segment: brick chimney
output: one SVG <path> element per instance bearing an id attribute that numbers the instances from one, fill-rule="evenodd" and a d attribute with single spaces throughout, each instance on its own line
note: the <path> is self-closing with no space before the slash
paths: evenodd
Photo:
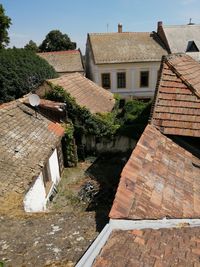
<path id="1" fill-rule="evenodd" d="M 118 33 L 122 33 L 122 24 L 120 22 L 118 25 Z"/>
<path id="2" fill-rule="evenodd" d="M 163 43 L 169 54 L 170 53 L 171 53 L 169 45 L 163 28 L 163 23 L 162 21 L 158 21 L 157 26 L 157 34 Z"/>
<path id="3" fill-rule="evenodd" d="M 163 22 L 162 21 L 158 21 L 157 26 L 157 33 L 160 32 L 161 29 L 163 25 Z"/>

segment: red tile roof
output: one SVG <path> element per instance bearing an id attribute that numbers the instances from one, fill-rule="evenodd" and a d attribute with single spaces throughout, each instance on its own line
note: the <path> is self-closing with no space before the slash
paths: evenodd
<path id="1" fill-rule="evenodd" d="M 161 67 L 161 76 L 159 81 L 155 98 L 155 104 L 152 116 L 151 123 L 163 133 L 167 134 L 200 137 L 200 64 L 187 55 L 180 54 L 178 55 L 171 55 L 164 58 Z"/>
<path id="2" fill-rule="evenodd" d="M 196 218 L 200 216 L 200 185 L 199 181 L 200 175 L 200 160 L 165 136 L 160 133 L 155 127 L 148 125 L 137 144 L 129 160 L 122 171 L 120 181 L 112 208 L 110 214 L 110 218 L 139 219 L 161 219 L 165 217 L 176 218 Z"/>
<path id="3" fill-rule="evenodd" d="M 100 252 L 92 266 L 95 267 L 126 267 L 124 266 L 137 267 L 145 266 L 152 267 L 161 267 L 178 266 L 182 267 L 199 266 L 200 258 L 200 227 L 187 227 L 183 228 L 159 229 L 158 230 L 150 229 L 126 231 L 118 230 L 113 231 L 107 242 Z"/>
<path id="4" fill-rule="evenodd" d="M 70 50 L 66 51 L 60 51 L 48 52 L 38 53 L 37 55 L 43 58 L 48 61 L 49 64 L 53 66 L 56 71 L 56 72 L 61 73 L 80 72 L 84 72 L 83 64 L 82 63 L 81 54 L 79 50 Z"/>
<path id="5" fill-rule="evenodd" d="M 79 73 L 75 73 L 71 74 L 67 74 L 55 79 L 48 80 L 48 82 L 53 83 L 51 84 L 60 86 L 75 99 L 77 104 L 82 107 L 86 107 L 92 113 L 101 113 L 108 112 L 112 111 L 113 107 L 114 107 L 115 101 L 114 97 L 112 93 L 99 86 Z"/>

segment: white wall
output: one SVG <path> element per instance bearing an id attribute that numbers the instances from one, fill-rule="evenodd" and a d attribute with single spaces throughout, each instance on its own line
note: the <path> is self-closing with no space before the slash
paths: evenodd
<path id="1" fill-rule="evenodd" d="M 45 211 L 46 209 L 46 195 L 45 188 L 44 186 L 42 173 L 40 173 L 40 174 L 33 185 L 29 190 L 25 196 L 24 201 L 24 208 L 26 212 L 34 212 Z"/>
<path id="2" fill-rule="evenodd" d="M 26 212 L 38 212 L 45 211 L 46 209 L 46 204 L 49 197 L 53 188 L 53 185 L 51 186 L 50 190 L 47 196 L 43 180 L 43 178 L 42 171 L 40 174 L 33 185 L 29 190 L 25 196 L 24 201 L 24 208 Z M 57 151 L 56 148 L 49 159 L 49 164 L 51 176 L 54 185 L 55 184 L 59 183 L 60 177 L 59 165 L 58 162 Z"/>
<path id="3" fill-rule="evenodd" d="M 58 161 L 57 150 L 56 148 L 53 153 L 49 159 L 49 164 L 51 175 L 52 181 L 56 184 L 58 183 L 60 179 L 60 174 Z"/>
<path id="4" fill-rule="evenodd" d="M 95 65 L 91 57 L 89 62 L 90 66 L 90 71 L 91 73 L 90 78 L 96 83 L 102 87 L 101 80 L 101 73 L 110 73 L 111 81 L 111 87 L 110 92 L 119 94 L 123 97 L 129 96 L 138 97 L 153 97 L 154 95 L 156 85 L 157 81 L 157 77 L 158 71 L 160 67 L 160 62 L 142 62 L 114 64 L 103 64 Z M 140 71 L 149 71 L 149 86 L 144 88 L 140 87 Z M 126 88 L 122 88 L 118 89 L 117 86 L 117 72 L 126 72 Z"/>

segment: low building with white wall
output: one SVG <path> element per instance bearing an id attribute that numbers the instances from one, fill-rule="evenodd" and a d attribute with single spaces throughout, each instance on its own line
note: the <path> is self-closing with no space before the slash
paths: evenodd
<path id="1" fill-rule="evenodd" d="M 61 140 L 64 134 L 64 130 L 59 123 L 56 123 L 37 113 L 33 109 L 29 107 L 20 100 L 17 100 L 12 102 L 0 105 L 0 123 L 1 127 L 0 144 L 1 155 L 0 166 L 1 181 L 0 184 L 0 194 L 1 208 L 8 211 L 19 209 L 28 212 L 38 212 L 45 211 L 47 203 L 53 192 L 60 179 L 63 166 L 63 157 L 62 153 Z"/>
<path id="2" fill-rule="evenodd" d="M 155 32 L 122 32 L 122 26 L 118 24 L 118 32 L 114 33 L 94 33 L 88 34 L 86 48 L 86 73 L 87 77 L 99 85 L 113 93 L 119 94 L 124 98 L 132 97 L 137 98 L 149 98 L 153 97 L 157 80 L 158 72 L 162 56 L 167 54 L 165 47 Z"/>

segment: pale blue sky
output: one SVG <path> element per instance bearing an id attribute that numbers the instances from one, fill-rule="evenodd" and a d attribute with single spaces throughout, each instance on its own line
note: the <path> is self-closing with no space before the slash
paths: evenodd
<path id="1" fill-rule="evenodd" d="M 80 47 L 84 55 L 85 47 L 87 33 L 96 32 L 107 32 L 107 23 L 109 32 L 117 31 L 117 24 L 122 22 L 124 31 L 151 31 L 156 30 L 157 22 L 161 20 L 164 24 L 169 25 L 187 24 L 191 17 L 195 23 L 200 24 L 200 0 L 77 0 L 75 1 L 69 0 L 3 0 L 0 3 L 2 3 L 8 16 L 12 18 L 12 25 L 9 30 L 10 42 L 10 46 L 22 47 L 31 39 L 39 45 L 50 30 L 57 29 L 64 33 L 68 34 L 72 41 L 77 42 L 77 47 Z"/>

